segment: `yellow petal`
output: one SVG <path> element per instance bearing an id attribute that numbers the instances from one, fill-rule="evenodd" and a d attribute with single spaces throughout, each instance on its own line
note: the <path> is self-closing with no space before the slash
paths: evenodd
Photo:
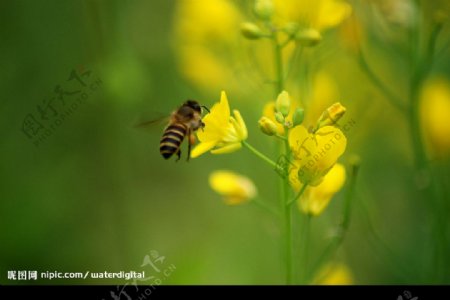
<path id="1" fill-rule="evenodd" d="M 339 157 L 343 154 L 346 148 L 347 140 L 343 132 L 339 128 L 332 126 L 324 126 L 317 131 L 314 135 L 317 141 L 317 151 L 314 155 L 319 155 L 320 157 L 317 162 L 317 169 L 328 169 L 332 167 L 336 162 Z"/>
<path id="2" fill-rule="evenodd" d="M 235 143 L 227 144 L 225 146 L 212 150 L 211 151 L 212 154 L 225 154 L 230 153 L 236 151 L 242 147 L 241 143 L 239 142 Z"/>
<path id="3" fill-rule="evenodd" d="M 225 91 L 222 91 L 220 101 L 217 107 L 217 111 L 215 114 L 217 118 L 220 118 L 221 122 L 219 123 L 227 123 L 230 117 L 230 109 L 227 97 Z"/>
<path id="4" fill-rule="evenodd" d="M 299 180 L 303 183 L 307 183 L 313 186 L 317 185 L 321 182 L 322 178 L 333 166 L 346 149 L 346 138 L 340 129 L 333 126 L 325 126 L 321 128 L 314 134 L 310 133 L 302 126 L 297 126 L 291 130 L 289 137 L 289 143 L 293 153 L 296 162 L 299 168 L 298 174 Z"/>
<path id="5" fill-rule="evenodd" d="M 303 184 L 299 181 L 298 176 L 299 166 L 294 162 L 294 164 L 292 164 L 289 170 L 289 183 L 296 192 L 298 192 L 300 189 L 302 185 Z"/>
<path id="6" fill-rule="evenodd" d="M 246 125 L 239 111 L 238 110 L 234 110 L 233 112 L 235 117 L 236 123 L 236 125 L 234 125 L 236 129 L 236 131 L 240 140 L 246 140 L 248 136 L 248 133 Z"/>
<path id="7" fill-rule="evenodd" d="M 199 156 L 213 148 L 217 143 L 217 141 L 210 141 L 208 142 L 202 142 L 199 144 L 192 150 L 191 155 L 192 158 L 195 158 Z"/>
<path id="8" fill-rule="evenodd" d="M 248 178 L 230 171 L 221 170 L 211 173 L 209 178 L 209 182 L 212 189 L 223 196 L 226 204 L 231 205 L 235 205 L 243 203 L 256 196 L 257 193 L 256 188 L 252 181 Z"/>
<path id="9" fill-rule="evenodd" d="M 202 119 L 205 124 L 205 129 L 197 131 L 197 135 L 198 139 L 202 142 L 208 142 L 213 140 L 217 141 L 222 140 L 228 140 L 226 139 L 234 140 L 233 136 L 232 127 L 230 123 L 230 110 L 228 100 L 225 92 L 222 90 L 220 102 L 214 104 L 209 113 Z"/>
<path id="10" fill-rule="evenodd" d="M 204 142 L 215 140 L 221 140 L 226 133 L 226 131 L 229 125 L 228 123 L 222 124 L 218 122 L 221 120 L 215 119 L 214 120 L 214 116 L 207 115 L 203 120 L 205 126 L 204 128 L 197 131 L 197 136 L 199 140 L 199 141 Z"/>
<path id="11" fill-rule="evenodd" d="M 289 136 L 288 138 L 289 144 L 294 155 L 297 159 L 300 159 L 300 156 L 304 154 L 300 152 L 302 150 L 301 146 L 301 142 L 302 142 L 310 136 L 310 135 L 307 129 L 303 126 L 300 125 L 295 127 L 289 132 Z"/>
<path id="12" fill-rule="evenodd" d="M 315 216 L 320 215 L 328 205 L 332 197 L 341 189 L 345 182 L 346 175 L 344 166 L 340 164 L 336 164 L 324 177 L 322 181 L 318 186 L 312 187 L 308 187 L 303 195 L 298 200 L 298 205 L 301 210 L 305 213 Z"/>

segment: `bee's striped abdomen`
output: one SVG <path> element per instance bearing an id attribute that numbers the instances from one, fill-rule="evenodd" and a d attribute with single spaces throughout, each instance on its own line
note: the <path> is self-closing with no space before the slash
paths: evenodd
<path id="1" fill-rule="evenodd" d="M 180 123 L 177 124 L 173 124 L 167 127 L 164 132 L 160 142 L 160 152 L 165 159 L 170 158 L 173 154 L 178 152 L 181 144 L 186 134 L 187 128 L 184 124 Z"/>

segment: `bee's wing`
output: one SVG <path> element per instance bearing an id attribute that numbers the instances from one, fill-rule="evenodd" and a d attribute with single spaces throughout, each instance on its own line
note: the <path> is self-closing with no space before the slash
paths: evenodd
<path id="1" fill-rule="evenodd" d="M 170 119 L 170 115 L 161 115 L 154 117 L 144 121 L 141 120 L 135 121 L 133 127 L 137 129 L 141 129 L 148 130 L 158 128 L 156 129 L 161 129 L 161 127 L 167 125 Z"/>

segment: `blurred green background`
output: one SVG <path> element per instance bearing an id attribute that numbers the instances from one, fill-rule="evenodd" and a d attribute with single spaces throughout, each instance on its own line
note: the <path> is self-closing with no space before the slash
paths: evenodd
<path id="1" fill-rule="evenodd" d="M 256 184 L 260 197 L 275 206 L 277 202 L 277 174 L 261 163 L 246 150 L 227 155 L 205 155 L 186 163 L 183 159 L 178 162 L 163 160 L 159 153 L 159 140 L 164 124 L 147 131 L 133 128 L 137 122 L 169 113 L 187 98 L 197 99 L 208 107 L 219 100 L 220 90 L 207 90 L 189 81 L 178 70 L 177 38 L 173 34 L 178 1 L 56 1 L 18 1 L 0 2 L 0 78 L 1 98 L 0 239 L 0 284 L 94 284 L 125 283 L 125 280 L 75 279 L 17 281 L 7 280 L 7 270 L 26 270 L 71 272 L 136 271 L 146 270 L 146 275 L 158 275 L 150 266 L 141 267 L 145 256 L 155 249 L 165 260 L 159 266 L 163 269 L 173 264 L 177 269 L 162 280 L 164 284 L 284 284 L 278 220 L 252 204 L 228 208 L 208 185 L 209 173 L 218 169 L 229 169 L 250 177 Z M 349 266 L 356 284 L 429 283 L 450 283 L 450 261 L 447 253 L 441 253 L 439 280 L 434 277 L 433 242 L 450 243 L 448 219 L 440 225 L 447 229 L 438 237 L 430 235 L 432 214 L 416 186 L 416 175 L 413 171 L 413 154 L 407 123 L 367 78 L 341 38 L 343 30 L 335 29 L 326 33 L 311 68 L 326 70 L 334 79 L 339 90 L 339 100 L 348 108 L 345 120 L 355 119 L 355 126 L 347 133 L 348 145 L 342 161 L 346 165 L 350 154 L 358 154 L 362 161 L 348 235 L 335 258 Z M 263 90 L 250 86 L 237 89 L 226 80 L 217 84 L 227 91 L 231 106 L 240 110 L 248 125 L 250 142 L 273 158 L 278 149 L 271 139 L 260 133 L 257 123 L 265 103 L 271 100 L 270 85 L 263 83 Z M 383 79 L 401 95 L 408 73 L 407 65 L 374 28 L 365 23 L 369 59 Z M 39 118 L 39 109 L 51 100 L 58 114 L 62 114 L 80 95 L 65 95 L 66 107 L 54 91 L 58 84 L 68 91 L 82 90 L 88 93 L 87 98 L 38 146 L 22 131 L 25 117 L 30 113 Z M 329 206 L 313 225 L 313 254 L 323 248 L 340 216 L 344 191 L 334 197 Z M 450 79 L 449 49 L 440 56 L 433 72 Z M 68 78 L 72 71 L 92 71 L 82 79 L 90 83 L 100 79 L 101 83 L 95 91 Z M 372 13 L 374 1 L 364 1 L 353 7 L 360 20 Z M 448 161 L 435 164 L 443 184 L 449 180 Z M 447 217 L 450 211 L 449 188 L 439 190 Z M 235 3 L 250 19 L 249 4 Z M 449 32 L 447 23 L 439 45 L 444 45 Z M 400 37 L 389 36 L 400 45 L 404 45 Z M 41 125 L 49 127 L 52 122 L 44 119 Z"/>

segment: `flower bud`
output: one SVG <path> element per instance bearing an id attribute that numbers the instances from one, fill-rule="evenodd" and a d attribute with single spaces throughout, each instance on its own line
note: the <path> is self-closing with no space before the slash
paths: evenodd
<path id="1" fill-rule="evenodd" d="M 315 46 L 322 40 L 322 37 L 320 33 L 316 30 L 311 28 L 312 29 L 305 29 L 298 31 L 295 37 L 296 40 L 299 41 L 302 46 L 310 47 Z"/>
<path id="2" fill-rule="evenodd" d="M 260 118 L 260 119 L 258 122 L 259 127 L 264 134 L 271 136 L 277 133 L 278 130 L 277 125 L 269 118 L 264 116 Z"/>
<path id="3" fill-rule="evenodd" d="M 304 109 L 302 108 L 297 108 L 294 113 L 293 118 L 293 125 L 294 127 L 298 125 L 302 124 L 302 123 L 304 119 Z"/>
<path id="4" fill-rule="evenodd" d="M 273 0 L 256 0 L 254 6 L 254 12 L 256 16 L 257 17 L 262 20 L 266 20 L 264 21 L 270 20 L 272 16 L 274 11 L 274 7 L 272 1 Z"/>
<path id="5" fill-rule="evenodd" d="M 285 91 L 283 91 L 278 95 L 275 106 L 277 112 L 279 112 L 285 117 L 289 114 L 291 103 L 290 97 L 288 93 Z"/>
<path id="6" fill-rule="evenodd" d="M 318 128 L 329 125 L 333 125 L 345 114 L 346 110 L 346 108 L 339 103 L 341 102 L 337 102 L 332 105 L 326 110 L 324 111 L 318 121 Z"/>
<path id="7" fill-rule="evenodd" d="M 247 38 L 252 40 L 261 38 L 262 34 L 262 32 L 260 28 L 255 24 L 250 22 L 246 22 L 241 25 L 241 32 L 243 36 Z"/>
<path id="8" fill-rule="evenodd" d="M 284 30 L 287 34 L 291 35 L 295 35 L 299 29 L 299 24 L 294 22 L 289 22 L 284 26 Z"/>
<path id="9" fill-rule="evenodd" d="M 283 124 L 284 124 L 285 120 L 284 116 L 279 112 L 276 112 L 275 114 L 275 118 L 278 123 Z"/>

